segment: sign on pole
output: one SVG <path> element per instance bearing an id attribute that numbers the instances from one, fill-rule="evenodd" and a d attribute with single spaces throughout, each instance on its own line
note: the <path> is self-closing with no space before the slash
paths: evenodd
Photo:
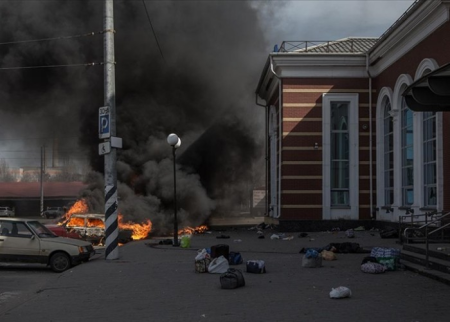
<path id="1" fill-rule="evenodd" d="M 100 145 L 99 146 L 99 155 L 103 155 L 107 154 L 111 152 L 111 145 L 109 141 L 98 144 Z"/>
<path id="2" fill-rule="evenodd" d="M 111 136 L 110 117 L 110 109 L 107 105 L 106 107 L 100 107 L 99 110 L 99 138 L 102 139 L 108 138 Z"/>

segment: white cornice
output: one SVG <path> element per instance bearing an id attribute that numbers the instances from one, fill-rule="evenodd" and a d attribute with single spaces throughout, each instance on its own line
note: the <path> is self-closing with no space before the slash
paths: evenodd
<path id="1" fill-rule="evenodd" d="M 444 3 L 440 1 L 424 1 L 421 7 L 414 12 L 385 39 L 370 53 L 370 63 L 374 65 L 370 68 L 371 76 L 377 76 L 383 71 L 408 52 L 442 25 L 449 20 L 449 12 L 448 5 L 444 0 Z"/>
<path id="2" fill-rule="evenodd" d="M 283 78 L 325 78 L 329 77 L 338 78 L 352 78 L 367 77 L 366 69 L 366 59 L 364 55 L 351 55 L 339 54 L 329 55 L 317 54 L 313 55 L 303 54 L 273 54 L 273 70 L 278 77 Z"/>

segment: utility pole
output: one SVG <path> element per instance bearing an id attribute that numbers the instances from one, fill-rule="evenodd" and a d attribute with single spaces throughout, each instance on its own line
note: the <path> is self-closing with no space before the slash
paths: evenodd
<path id="1" fill-rule="evenodd" d="M 116 148 L 112 147 L 110 141 L 107 140 L 102 148 L 106 146 L 111 147 L 110 152 L 105 154 L 104 159 L 105 198 L 105 228 L 106 240 L 105 259 L 110 260 L 119 259 L 118 232 L 118 212 L 117 193 Z M 115 137 L 116 133 L 116 121 L 115 116 L 116 112 L 115 99 L 115 66 L 114 43 L 114 21 L 113 0 L 105 0 L 104 13 L 104 103 L 106 108 L 109 108 L 109 124 L 110 136 Z"/>

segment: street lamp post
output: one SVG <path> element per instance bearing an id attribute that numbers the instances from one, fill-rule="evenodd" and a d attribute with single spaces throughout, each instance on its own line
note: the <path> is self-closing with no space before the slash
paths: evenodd
<path id="1" fill-rule="evenodd" d="M 178 231 L 177 210 L 177 205 L 176 184 L 176 149 L 180 147 L 181 143 L 181 140 L 176 134 L 172 133 L 167 138 L 167 142 L 172 146 L 173 150 L 173 162 L 174 184 L 174 237 L 173 246 L 179 246 L 178 237 Z"/>

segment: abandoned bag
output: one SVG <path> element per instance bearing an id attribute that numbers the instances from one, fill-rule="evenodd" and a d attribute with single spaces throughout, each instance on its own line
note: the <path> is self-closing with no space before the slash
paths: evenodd
<path id="1" fill-rule="evenodd" d="M 250 273 L 255 273 L 257 274 L 266 273 L 265 262 L 262 260 L 248 260 L 246 263 L 246 271 Z"/>
<path id="2" fill-rule="evenodd" d="M 208 257 L 198 260 L 195 260 L 195 272 L 198 273 L 207 273 L 208 271 L 208 267 L 211 261 L 212 260 Z"/>
<path id="3" fill-rule="evenodd" d="M 230 268 L 224 273 L 220 276 L 221 289 L 234 289 L 240 287 L 245 286 L 245 282 L 242 271 L 238 269 L 232 268 Z"/>
<path id="4" fill-rule="evenodd" d="M 232 265 L 238 265 L 243 263 L 243 259 L 241 254 L 238 252 L 230 252 L 229 255 L 229 264 Z"/>
<path id="5" fill-rule="evenodd" d="M 336 260 L 337 258 L 335 253 L 331 251 L 324 250 L 320 253 L 324 261 L 325 260 L 330 260 L 328 261 Z"/>
<path id="6" fill-rule="evenodd" d="M 396 271 L 399 263 L 399 258 L 395 257 L 378 257 L 377 259 L 378 263 L 382 265 L 389 271 Z"/>
<path id="7" fill-rule="evenodd" d="M 379 263 L 385 266 L 387 270 L 392 271 L 396 270 L 399 264 L 400 258 L 400 249 L 394 248 L 387 248 L 375 247 L 373 248 L 372 248 L 370 256 L 376 258 L 378 263 Z"/>
<path id="8" fill-rule="evenodd" d="M 229 245 L 223 244 L 219 244 L 211 247 L 211 256 L 212 258 L 216 258 L 222 256 L 224 256 L 228 261 L 229 259 Z"/>
<path id="9" fill-rule="evenodd" d="M 350 297 L 352 296 L 352 293 L 350 289 L 346 287 L 342 286 L 340 286 L 336 288 L 332 288 L 332 289 L 330 293 L 330 298 L 334 299 Z"/>
<path id="10" fill-rule="evenodd" d="M 322 255 L 321 257 L 320 253 L 318 257 L 310 257 L 308 258 L 305 253 L 302 258 L 302 267 L 308 268 L 312 268 L 321 267 L 322 265 Z"/>
<path id="11" fill-rule="evenodd" d="M 386 267 L 381 264 L 372 262 L 367 262 L 361 265 L 361 271 L 365 272 L 366 273 L 376 274 L 383 273 L 386 271 Z"/>
<path id="12" fill-rule="evenodd" d="M 181 237 L 181 241 L 180 246 L 183 248 L 188 248 L 190 247 L 191 239 L 191 235 L 184 235 L 182 236 Z"/>
<path id="13" fill-rule="evenodd" d="M 208 272 L 211 273 L 217 273 L 222 274 L 224 273 L 229 269 L 229 265 L 228 260 L 223 256 L 219 256 L 221 257 L 214 258 L 210 263 L 208 267 Z"/>
<path id="14" fill-rule="evenodd" d="M 377 247 L 373 247 L 370 254 L 371 257 L 377 257 L 375 258 L 382 257 L 400 257 L 400 249 L 394 248 L 387 248 Z"/>

